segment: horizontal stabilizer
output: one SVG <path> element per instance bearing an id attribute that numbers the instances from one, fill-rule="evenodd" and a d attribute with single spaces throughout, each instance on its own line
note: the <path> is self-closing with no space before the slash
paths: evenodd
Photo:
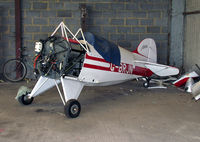
<path id="1" fill-rule="evenodd" d="M 144 64 L 144 66 L 150 70 L 155 74 L 162 77 L 166 76 L 170 76 L 177 75 L 179 73 L 179 69 L 174 67 L 169 66 L 155 63 L 141 61 L 137 61 L 135 62 Z"/>

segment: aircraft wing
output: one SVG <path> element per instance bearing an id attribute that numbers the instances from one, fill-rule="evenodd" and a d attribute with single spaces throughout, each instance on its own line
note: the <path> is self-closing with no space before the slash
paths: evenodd
<path id="1" fill-rule="evenodd" d="M 170 76 L 177 75 L 179 73 L 179 69 L 177 68 L 165 65 L 154 63 L 142 61 L 136 61 L 136 63 L 140 63 L 144 64 L 144 66 L 150 70 L 155 74 L 162 77 L 166 76 Z"/>

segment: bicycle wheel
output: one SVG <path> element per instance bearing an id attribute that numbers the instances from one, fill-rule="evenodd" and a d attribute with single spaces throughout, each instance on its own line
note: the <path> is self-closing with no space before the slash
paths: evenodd
<path id="1" fill-rule="evenodd" d="M 18 59 L 11 59 L 9 60 L 4 64 L 3 69 L 3 76 L 4 76 L 6 80 L 13 82 L 17 82 L 23 80 L 25 77 L 27 73 L 27 69 L 24 63 Z"/>

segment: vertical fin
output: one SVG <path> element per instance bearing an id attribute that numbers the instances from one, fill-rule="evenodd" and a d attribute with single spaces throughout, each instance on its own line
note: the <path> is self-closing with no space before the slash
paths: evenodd
<path id="1" fill-rule="evenodd" d="M 157 63 L 157 53 L 156 44 L 154 40 L 150 38 L 147 38 L 142 41 L 141 42 L 135 51 L 132 52 L 138 54 L 147 58 L 146 61 L 150 62 Z"/>

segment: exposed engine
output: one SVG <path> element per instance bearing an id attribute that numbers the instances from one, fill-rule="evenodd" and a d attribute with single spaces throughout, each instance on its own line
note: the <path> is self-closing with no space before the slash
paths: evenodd
<path id="1" fill-rule="evenodd" d="M 35 60 L 34 65 L 35 70 L 38 70 L 39 74 L 50 78 L 57 79 L 63 76 L 69 75 L 74 76 L 79 76 L 83 61 L 83 58 L 85 54 L 85 51 L 81 48 L 79 44 L 70 43 L 70 42 L 61 37 L 54 36 L 50 37 L 45 40 L 40 40 L 40 42 L 36 42 L 35 47 L 36 56 Z"/>

